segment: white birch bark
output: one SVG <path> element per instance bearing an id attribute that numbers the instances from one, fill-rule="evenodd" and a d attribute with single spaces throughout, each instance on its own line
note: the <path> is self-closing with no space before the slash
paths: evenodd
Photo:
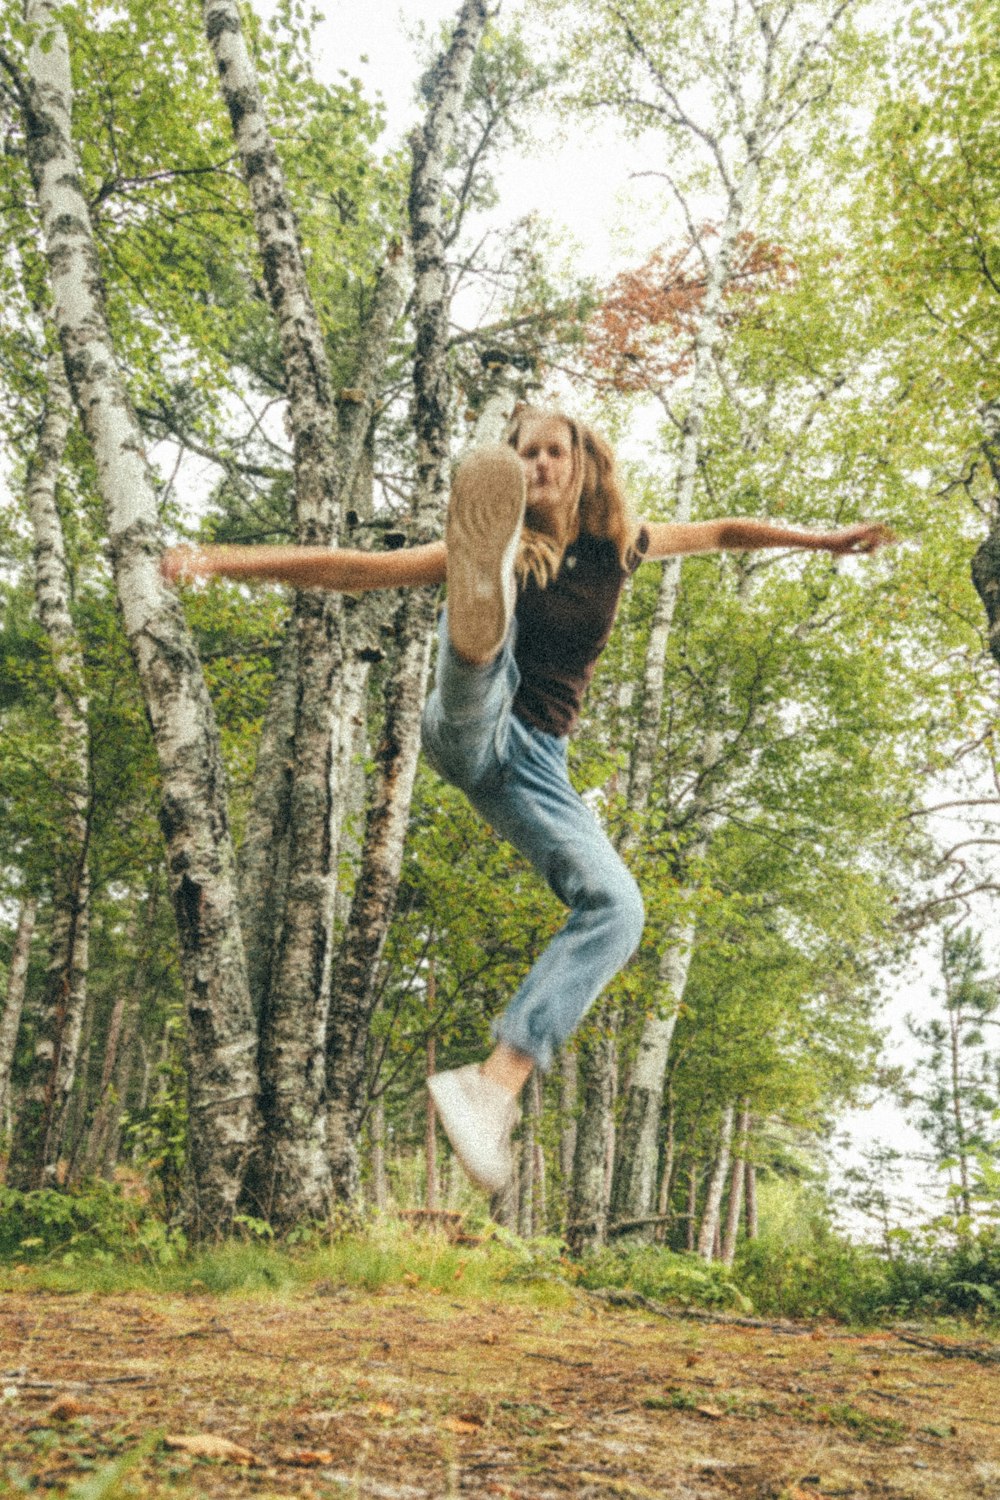
<path id="1" fill-rule="evenodd" d="M 288 795 L 287 875 L 278 910 L 276 938 L 261 1015 L 261 1144 L 248 1189 L 258 1208 L 279 1224 L 291 1224 L 302 1217 L 323 1218 L 331 1203 L 323 1104 L 323 1043 L 332 952 L 336 875 L 331 839 L 337 791 L 332 779 L 333 741 L 342 654 L 340 595 L 311 590 L 297 594 L 293 623 L 296 663 L 295 711 L 290 753 L 293 767 Z M 269 302 L 278 327 L 293 443 L 297 536 L 301 545 L 335 546 L 340 532 L 340 480 L 336 452 L 338 413 L 322 332 L 308 287 L 297 227 L 235 0 L 203 0 L 203 24 L 214 58 L 250 198 Z M 255 948 L 255 978 L 261 977 L 256 954 L 267 950 L 266 928 Z M 282 718 L 274 727 L 280 737 L 288 722 Z"/>
<path id="2" fill-rule="evenodd" d="M 611 1210 L 614 1222 L 640 1220 L 653 1214 L 657 1185 L 659 1123 L 669 1051 L 693 953 L 695 941 L 695 923 L 689 920 L 672 935 L 674 941 L 662 952 L 657 969 L 655 994 L 656 1011 L 648 1016 L 643 1026 L 620 1134 L 620 1147 L 613 1189 Z M 652 1238 L 652 1225 L 635 1229 L 639 1238 Z"/>
<path id="3" fill-rule="evenodd" d="M 20 903 L 18 920 L 8 973 L 7 988 L 0 1020 L 0 1136 L 6 1140 L 11 1136 L 13 1122 L 13 1100 L 11 1084 L 11 1074 L 25 998 L 31 946 L 38 906 L 37 897 L 27 895 Z M 2 1157 L 4 1172 L 0 1174 L 0 1183 L 4 1180 L 8 1155 L 4 1152 Z"/>
<path id="4" fill-rule="evenodd" d="M 686 1206 L 686 1248 L 688 1252 L 693 1253 L 695 1249 L 696 1239 L 696 1219 L 699 1173 L 697 1162 L 693 1162 L 689 1165 Z"/>
<path id="5" fill-rule="evenodd" d="M 720 1126 L 718 1149 L 706 1191 L 696 1251 L 703 1260 L 711 1262 L 719 1227 L 722 1198 L 728 1173 L 735 1115 L 735 1105 L 730 1102 L 724 1109 Z"/>
<path id="6" fill-rule="evenodd" d="M 363 1104 L 365 1048 L 373 1007 L 378 967 L 395 904 L 419 750 L 420 724 L 430 662 L 436 590 L 414 589 L 403 598 L 395 622 L 398 655 L 389 687 L 360 869 L 334 983 L 327 1030 L 328 1149 L 337 1197 L 349 1200 L 357 1194 L 359 1125 Z M 483 0 L 465 0 L 448 51 L 440 61 L 424 129 L 414 133 L 409 209 L 415 274 L 414 317 L 416 326 L 414 419 L 417 439 L 417 480 L 413 511 L 413 539 L 421 543 L 439 534 L 448 489 L 451 393 L 447 349 L 450 302 L 444 254 L 443 175 L 472 62 L 487 17 Z"/>
<path id="7" fill-rule="evenodd" d="M 749 1100 L 743 1099 L 736 1131 L 737 1146 L 731 1168 L 725 1227 L 722 1238 L 721 1253 L 722 1263 L 731 1268 L 734 1262 L 739 1224 L 742 1211 L 746 1161 L 751 1115 Z"/>
<path id="8" fill-rule="evenodd" d="M 526 1240 L 534 1234 L 534 1220 L 536 1123 L 533 1091 L 529 1088 L 526 1092 L 523 1120 L 520 1130 L 520 1139 L 517 1145 L 519 1160 L 518 1187 L 518 1234 Z"/>
<path id="9" fill-rule="evenodd" d="M 251 992 L 258 1015 L 267 1005 L 274 954 L 287 885 L 292 791 L 296 755 L 295 724 L 298 671 L 297 631 L 293 620 L 286 632 L 259 746 L 246 834 L 240 853 L 240 888 Z M 379 383 L 405 296 L 407 271 L 402 253 L 394 246 L 389 252 L 360 341 L 361 351 L 350 386 L 337 394 L 338 434 L 336 458 L 339 492 L 345 499 L 371 484 L 364 484 L 365 455 Z M 381 619 L 385 607 L 372 609 L 372 600 L 383 601 L 374 594 L 361 602 L 345 601 L 343 665 L 338 714 L 330 703 L 334 742 L 330 795 L 331 806 L 330 863 L 336 868 L 350 761 L 356 747 L 355 722 L 362 718 L 369 667 L 378 654 L 368 640 Z M 355 617 L 360 611 L 365 617 L 360 630 Z M 349 512 L 346 519 L 352 525 L 358 517 Z"/>
<path id="10" fill-rule="evenodd" d="M 86 203 L 80 187 L 71 130 L 72 95 L 67 41 L 53 0 L 27 0 L 26 17 L 33 30 L 25 100 L 28 159 L 37 198 L 53 296 L 53 312 L 74 401 L 94 452 L 122 618 L 142 687 L 162 773 L 161 820 L 180 939 L 189 1028 L 189 1095 L 193 1175 L 192 1232 L 211 1235 L 225 1229 L 233 1212 L 251 1138 L 256 1090 L 254 1022 L 249 1003 L 222 765 L 213 715 L 193 644 L 178 602 L 159 577 L 161 544 L 155 493 L 145 461 L 141 435 L 118 371 L 104 313 L 100 272 Z"/>
<path id="11" fill-rule="evenodd" d="M 297 595 L 293 628 L 297 663 L 294 729 L 276 707 L 273 733 L 289 742 L 291 774 L 272 796 L 279 819 L 287 808 L 287 855 L 279 872 L 283 884 L 270 881 L 270 908 L 278 918 L 273 952 L 270 956 L 266 922 L 254 930 L 254 978 L 269 981 L 262 1007 L 262 1108 L 265 1129 L 251 1187 L 260 1207 L 279 1223 L 326 1214 L 334 1193 L 327 1154 L 324 1097 L 324 1053 L 333 952 L 339 824 L 342 721 L 352 720 L 359 704 L 343 701 L 343 622 L 340 596 L 313 592 Z M 204 0 L 203 13 L 252 203 L 266 283 L 281 342 L 293 439 L 298 541 L 303 544 L 335 545 L 341 529 L 343 496 L 349 494 L 373 410 L 377 380 L 403 298 L 403 267 L 394 251 L 381 277 L 356 386 L 341 393 L 338 412 L 319 321 L 309 292 L 297 229 L 235 0 Z M 259 884 L 251 889 L 255 911 L 267 910 Z"/>
<path id="12" fill-rule="evenodd" d="M 370 1133 L 372 1162 L 371 1166 L 372 1178 L 372 1194 L 374 1205 L 379 1211 L 385 1211 L 388 1206 L 388 1188 L 385 1153 L 386 1121 L 384 1094 L 379 1094 L 372 1108 Z"/>
<path id="13" fill-rule="evenodd" d="M 48 645 L 54 680 L 53 707 L 59 730 L 50 782 L 62 836 L 53 882 L 51 929 L 46 983 L 37 1014 L 32 1072 L 25 1089 L 11 1152 L 10 1178 L 21 1187 L 42 1187 L 59 1157 L 75 1078 L 87 991 L 89 912 L 88 858 L 90 795 L 89 740 L 82 651 L 70 611 L 70 584 L 56 491 L 73 408 L 60 353 L 48 358 L 45 406 L 37 446 L 28 470 L 26 492 L 34 542 L 36 611 Z"/>
<path id="14" fill-rule="evenodd" d="M 659 1221 L 654 1228 L 654 1239 L 659 1243 L 665 1242 L 669 1226 L 670 1198 L 673 1182 L 675 1162 L 675 1106 L 672 1087 L 668 1091 L 667 1124 L 666 1140 L 657 1201 L 657 1217 Z"/>
<path id="15" fill-rule="evenodd" d="M 666 948 L 661 964 L 661 981 L 666 993 L 657 997 L 658 1014 L 651 1019 L 639 1053 L 646 1059 L 626 1105 L 628 1124 L 622 1135 L 616 1176 L 602 1202 L 576 1197 L 578 1191 L 594 1192 L 598 1180 L 581 1172 L 571 1208 L 572 1219 L 594 1224 L 592 1244 L 602 1244 L 609 1218 L 629 1221 L 650 1218 L 655 1195 L 656 1137 L 669 1042 L 690 959 L 690 944 L 684 957 L 685 933 L 678 933 L 676 947 Z M 676 480 L 674 519 L 683 523 L 690 519 L 697 472 L 698 446 L 709 394 L 714 350 L 719 334 L 723 295 L 731 268 L 733 251 L 756 179 L 756 163 L 751 160 L 731 198 L 716 253 L 711 262 L 695 342 L 694 369 Z M 680 557 L 665 562 L 645 658 L 638 724 L 630 758 L 626 794 L 631 832 L 619 844 L 624 857 L 634 847 L 650 796 L 660 734 L 665 686 L 665 656 L 680 586 Z M 587 1087 L 576 1149 L 590 1153 L 589 1137 L 596 1132 L 608 1140 L 612 1130 L 613 1085 Z M 581 1070 L 614 1067 L 617 1051 L 609 1046 L 581 1049 Z M 618 1020 L 604 1008 L 603 1028 L 615 1032 Z M 669 988 L 676 980 L 680 991 Z"/>
<path id="16" fill-rule="evenodd" d="M 725 193 L 726 209 L 715 251 L 711 256 L 688 211 L 688 221 L 705 261 L 706 285 L 695 336 L 692 379 L 682 426 L 672 519 L 682 523 L 690 520 L 697 476 L 699 446 L 710 390 L 724 299 L 738 237 L 746 225 L 763 158 L 803 108 L 812 65 L 845 8 L 835 4 L 829 17 L 798 42 L 790 54 L 783 33 L 795 2 L 790 0 L 780 27 L 761 19 L 754 32 L 760 51 L 759 89 L 755 106 L 750 110 L 742 98 L 739 62 L 732 58 L 721 64 L 723 85 L 736 99 L 737 136 L 732 161 L 727 161 L 722 137 L 698 127 L 672 89 L 671 80 L 650 56 L 630 22 L 623 29 L 629 52 L 646 66 L 653 93 L 652 113 L 696 135 L 707 149 Z M 637 830 L 646 811 L 653 778 L 663 710 L 665 655 L 680 585 L 680 557 L 665 562 L 645 660 L 639 720 L 629 768 L 627 795 L 631 829 Z M 665 1068 L 675 1013 L 682 993 L 672 990 L 670 969 L 688 968 L 680 958 L 661 965 L 664 993 L 655 996 L 649 1036 L 642 1043 L 650 1055 L 642 1079 L 651 1078 L 661 1057 Z M 653 1169 L 625 1166 L 629 1182 L 614 1188 L 616 1218 L 635 1220 L 651 1216 Z M 662 1076 L 649 1094 L 629 1100 L 630 1130 L 623 1133 L 622 1155 L 630 1151 L 638 1117 L 651 1110 L 657 1118 L 641 1125 L 642 1149 L 653 1152 L 662 1097 Z M 580 1127 L 581 1145 L 592 1131 L 609 1131 L 609 1121 L 584 1115 Z M 608 1216 L 578 1202 L 574 1216 L 599 1223 Z M 587 1088 L 587 1096 L 598 1108 L 608 1089 Z M 622 842 L 623 853 L 636 836 L 634 832 Z M 668 946 L 677 937 L 682 945 L 684 934 L 668 935 Z"/>
<path id="17" fill-rule="evenodd" d="M 533 1228 L 535 1233 L 544 1233 L 547 1226 L 547 1180 L 545 1156 L 541 1130 L 544 1111 L 544 1099 L 540 1072 L 536 1069 L 529 1085 L 531 1092 L 531 1108 L 535 1123 L 533 1216 Z"/>

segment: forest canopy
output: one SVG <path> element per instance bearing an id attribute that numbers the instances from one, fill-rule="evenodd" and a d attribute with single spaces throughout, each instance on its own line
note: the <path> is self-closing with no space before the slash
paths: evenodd
<path id="1" fill-rule="evenodd" d="M 27 1195 L 141 1181 L 163 1222 L 198 1240 L 249 1222 L 283 1232 L 367 1205 L 448 1212 L 472 1201 L 426 1106 L 427 1074 L 480 1057 L 504 1004 L 563 917 L 559 902 L 417 753 L 440 600 L 434 587 L 353 595 L 216 582 L 170 589 L 158 569 L 166 544 L 294 543 L 387 552 L 441 537 L 453 462 L 470 443 L 497 439 L 516 400 L 566 407 L 612 440 L 636 514 L 681 523 L 730 516 L 822 531 L 879 520 L 900 539 L 873 557 L 745 550 L 643 564 L 629 585 L 569 751 L 572 777 L 639 882 L 648 916 L 640 950 L 551 1069 L 527 1087 L 515 1178 L 489 1211 L 521 1234 L 553 1234 L 576 1252 L 653 1242 L 727 1264 L 759 1235 L 758 1201 L 823 1203 L 838 1114 L 888 1088 L 908 1106 L 949 1191 L 935 1232 L 951 1245 L 991 1231 L 997 1214 L 998 984 L 987 931 L 996 889 L 1000 581 L 999 142 L 994 35 L 980 6 L 911 0 L 878 13 L 845 0 L 733 0 L 724 6 L 597 0 L 503 8 L 467 0 L 440 33 L 424 33 L 414 130 L 393 140 L 380 99 L 318 54 L 303 6 L 26 0 L 0 15 L 0 426 L 7 500 L 0 520 L 0 1194 L 16 1217 Z M 621 143 L 622 179 L 600 190 L 637 218 L 606 275 L 581 274 L 576 247 L 544 212 L 510 216 L 504 177 L 552 136 L 598 123 Z M 913 1016 L 914 1069 L 886 1050 L 881 1008 L 916 952 L 933 954 L 939 986 Z M 874 1172 L 861 1205 L 886 1235 L 892 1218 Z"/>

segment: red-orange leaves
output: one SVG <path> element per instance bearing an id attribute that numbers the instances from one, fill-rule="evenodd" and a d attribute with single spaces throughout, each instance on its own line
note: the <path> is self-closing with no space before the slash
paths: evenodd
<path id="1" fill-rule="evenodd" d="M 620 392 L 659 391 L 671 385 L 690 368 L 704 304 L 707 282 L 704 260 L 694 240 L 671 252 L 660 248 L 638 269 L 622 272 L 612 283 L 588 330 L 588 345 L 594 371 L 603 385 Z M 765 293 L 790 279 L 794 268 L 787 251 L 745 232 L 738 237 L 723 292 L 722 325 L 745 317 Z M 702 246 L 710 255 L 719 230 L 707 224 L 698 231 Z"/>

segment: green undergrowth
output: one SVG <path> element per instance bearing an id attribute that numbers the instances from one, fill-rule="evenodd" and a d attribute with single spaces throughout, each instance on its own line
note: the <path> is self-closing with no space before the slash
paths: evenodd
<path id="1" fill-rule="evenodd" d="M 442 1231 L 415 1227 L 385 1215 L 352 1226 L 303 1232 L 279 1243 L 263 1223 L 244 1219 L 226 1243 L 190 1248 L 179 1230 L 167 1226 L 148 1202 L 108 1183 L 84 1192 L 19 1193 L 0 1187 L 0 1288 L 284 1297 L 353 1291 L 374 1294 L 409 1289 L 466 1299 L 515 1297 L 558 1306 L 587 1290 L 622 1289 L 678 1307 L 807 1320 L 828 1319 L 863 1326 L 906 1319 L 956 1318 L 995 1328 L 1000 1300 L 1000 1245 L 995 1235 L 982 1234 L 959 1245 L 909 1242 L 891 1259 L 826 1229 L 804 1233 L 768 1232 L 741 1247 L 732 1269 L 659 1247 L 616 1247 L 573 1261 L 558 1238 L 520 1239 L 485 1220 L 465 1223 L 475 1243 L 452 1244 Z"/>

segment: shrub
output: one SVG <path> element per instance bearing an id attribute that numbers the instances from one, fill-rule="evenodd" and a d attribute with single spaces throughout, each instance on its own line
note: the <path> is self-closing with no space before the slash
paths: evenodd
<path id="1" fill-rule="evenodd" d="M 581 1284 L 588 1287 L 620 1287 L 630 1289 L 655 1300 L 687 1306 L 750 1310 L 750 1303 L 737 1285 L 732 1272 L 719 1264 L 708 1264 L 693 1254 L 676 1252 L 654 1247 L 636 1247 L 598 1251 L 581 1261 L 578 1274 Z"/>
<path id="2" fill-rule="evenodd" d="M 894 1231 L 897 1252 L 886 1268 L 889 1300 L 898 1312 L 1000 1318 L 1000 1231 L 990 1228 L 957 1236 L 951 1221 L 936 1221 L 918 1231 Z"/>
<path id="3" fill-rule="evenodd" d="M 779 1236 L 769 1234 L 743 1244 L 737 1256 L 734 1276 L 759 1313 L 794 1318 L 830 1317 L 850 1322 L 871 1323 L 884 1313 L 891 1299 L 888 1290 L 886 1264 L 872 1247 L 850 1243 L 829 1229 L 808 1242 L 789 1243 Z"/>
<path id="4" fill-rule="evenodd" d="M 119 1184 L 97 1181 L 78 1191 L 43 1189 L 26 1192 L 0 1186 L 0 1261 L 30 1263 L 59 1256 L 67 1265 L 80 1258 L 99 1259 L 121 1258 L 166 1265 L 184 1251 L 184 1238 L 179 1230 L 170 1228 L 154 1211 L 144 1197 L 125 1193 Z"/>

